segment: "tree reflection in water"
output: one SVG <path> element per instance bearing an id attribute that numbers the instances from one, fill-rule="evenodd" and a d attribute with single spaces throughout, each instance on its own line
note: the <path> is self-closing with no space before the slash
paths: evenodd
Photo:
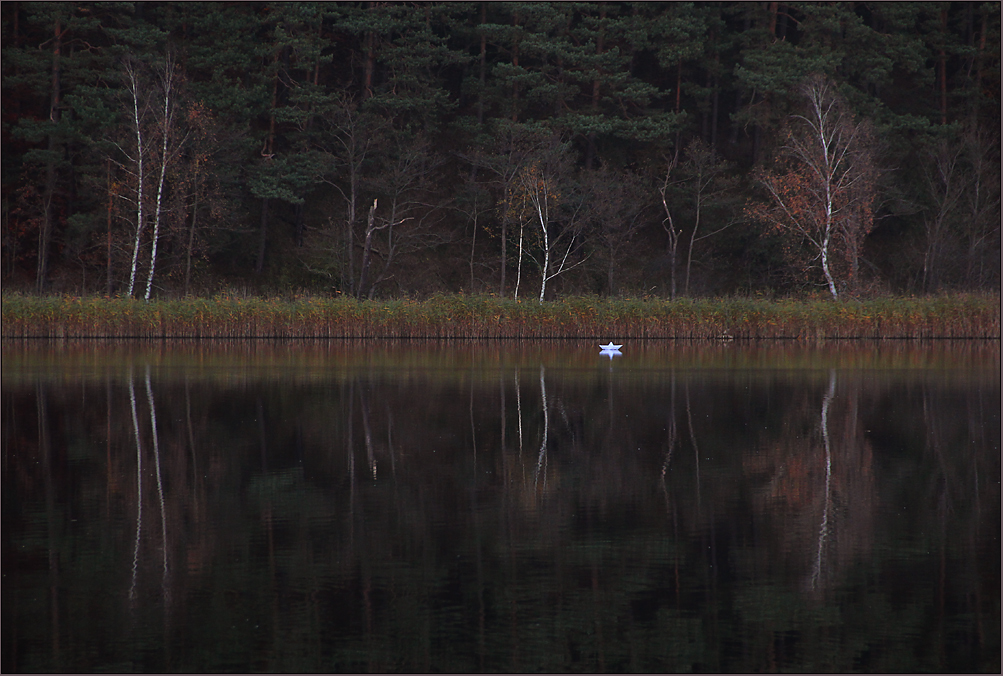
<path id="1" fill-rule="evenodd" d="M 816 591 L 822 564 L 822 555 L 829 524 L 829 513 L 831 502 L 831 475 L 832 455 L 830 437 L 828 427 L 828 418 L 829 408 L 835 393 L 836 377 L 834 371 L 830 371 L 828 391 L 823 399 L 821 418 L 822 439 L 825 452 L 825 487 L 822 518 L 818 536 L 818 544 L 814 567 L 811 578 L 810 587 L 812 591 Z"/>
<path id="2" fill-rule="evenodd" d="M 7 670 L 478 671 L 492 670 L 787 671 L 994 670 L 999 665 L 999 351 L 995 344 L 826 345 L 815 347 L 650 343 L 609 364 L 588 345 L 345 345 L 333 344 L 170 348 L 5 346 L 3 366 L 5 609 L 3 665 Z M 160 531 L 142 526 L 153 512 L 160 515 Z M 149 415 L 143 417 L 137 389 L 145 389 Z"/>

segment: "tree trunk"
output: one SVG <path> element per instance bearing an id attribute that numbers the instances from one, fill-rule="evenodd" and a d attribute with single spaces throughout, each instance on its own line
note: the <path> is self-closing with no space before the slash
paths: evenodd
<path id="1" fill-rule="evenodd" d="M 113 281 L 112 270 L 112 235 L 113 213 L 113 204 L 114 196 L 111 178 L 111 161 L 109 160 L 107 166 L 107 190 L 108 194 L 107 217 L 107 252 L 106 283 L 106 294 L 109 298 L 112 294 Z"/>
<path id="2" fill-rule="evenodd" d="M 776 29 L 775 37 L 781 41 L 785 40 L 787 27 L 788 23 L 789 11 L 786 5 L 779 5 L 779 7 L 783 7 L 783 11 L 778 14 L 778 25 Z"/>
<path id="3" fill-rule="evenodd" d="M 939 53 L 939 74 L 940 98 L 941 120 L 942 125 L 947 125 L 947 101 L 946 62 L 947 60 L 945 47 L 941 46 Z M 945 7 L 940 13 L 941 26 L 943 33 L 942 40 L 946 41 L 948 28 L 948 13 Z"/>
<path id="4" fill-rule="evenodd" d="M 609 246 L 608 273 L 608 293 L 610 297 L 614 297 L 614 260 L 615 254 L 614 247 L 611 242 Z"/>
<path id="5" fill-rule="evenodd" d="M 518 86 L 517 82 L 512 82 L 511 116 L 511 120 L 516 123 L 518 119 Z M 517 42 L 513 45 L 512 58 L 512 64 L 515 70 L 519 65 L 519 43 Z M 513 14 L 513 26 L 516 27 L 520 24 L 518 14 Z"/>
<path id="6" fill-rule="evenodd" d="M 675 112 L 679 114 L 681 107 L 681 82 L 682 60 L 680 59 L 677 63 L 676 83 L 675 92 Z"/>
<path id="7" fill-rule="evenodd" d="M 521 273 L 523 254 L 524 224 L 521 218 L 520 220 L 519 243 L 517 271 L 517 277 L 514 294 L 514 299 L 518 300 L 518 296 L 521 279 Z"/>
<path id="8" fill-rule="evenodd" d="M 681 88 L 682 66 L 682 60 L 680 59 L 677 63 L 675 102 L 675 112 L 678 114 L 681 110 Z M 680 144 L 681 132 L 677 129 L 675 136 L 675 145 L 677 149 Z"/>
<path id="9" fill-rule="evenodd" d="M 36 291 L 41 294 L 46 288 L 48 272 L 48 255 L 54 218 L 54 202 L 57 180 L 55 156 L 57 149 L 57 130 L 53 128 L 48 137 L 48 154 L 46 168 L 43 221 L 39 237 L 36 277 Z M 61 91 L 60 72 L 60 58 L 62 42 L 61 20 L 57 18 L 54 24 L 54 35 L 51 72 L 50 110 L 49 114 L 50 122 L 55 126 L 60 120 Z"/>
<path id="10" fill-rule="evenodd" d="M 477 202 L 475 198 L 474 208 L 473 231 L 469 262 L 470 281 L 469 288 L 469 293 L 474 294 L 474 259 L 476 247 L 476 242 L 478 226 L 478 215 Z"/>
<path id="11" fill-rule="evenodd" d="M 717 133 L 718 127 L 719 105 L 720 91 L 717 77 L 715 76 L 713 83 L 713 97 L 712 106 L 711 129 L 710 141 L 711 145 L 714 149 L 717 149 Z"/>
<path id="12" fill-rule="evenodd" d="M 297 247 L 303 247 L 303 237 L 305 222 L 305 202 L 300 203 L 295 205 L 294 216 L 294 223 L 295 243 Z"/>
<path id="13" fill-rule="evenodd" d="M 670 236 L 670 298 L 674 300 L 677 295 L 677 250 L 678 236 L 674 238 Z"/>
<path id="14" fill-rule="evenodd" d="M 479 83 L 480 87 L 478 95 L 477 112 L 477 119 L 479 128 L 483 125 L 484 119 L 484 103 L 486 80 L 486 34 L 482 32 L 480 40 L 479 67 Z M 481 6 L 480 25 L 486 24 L 486 16 L 487 4 L 485 1 Z"/>
<path id="15" fill-rule="evenodd" d="M 277 51 L 274 56 L 274 62 L 276 66 L 276 74 L 273 80 L 273 87 L 269 120 L 269 130 L 264 149 L 261 154 L 268 160 L 274 155 L 275 125 L 275 112 L 278 102 L 278 88 L 279 84 L 278 71 L 278 63 L 281 53 Z M 269 198 L 263 196 L 261 210 L 260 233 L 258 254 L 255 269 L 255 275 L 260 276 L 263 272 L 265 260 L 269 214 Z"/>
<path id="16" fill-rule="evenodd" d="M 823 272 L 830 292 L 834 300 L 838 298 L 838 294 L 833 277 L 830 270 L 828 258 L 831 239 L 831 218 L 827 216 L 828 222 L 826 227 L 821 249 L 821 257 Z"/>
<path id="17" fill-rule="evenodd" d="M 386 230 L 387 244 L 387 249 L 383 264 L 378 274 L 374 276 L 371 272 L 367 275 L 371 280 L 368 285 L 368 290 L 365 296 L 370 299 L 374 297 L 377 286 L 385 279 L 392 265 L 394 257 L 396 246 L 394 242 L 394 230 L 395 226 L 409 219 L 400 219 L 397 199 L 393 198 L 391 202 L 390 216 L 386 225 L 382 227 L 377 227 L 374 220 L 373 227 L 374 235 L 377 230 Z M 370 260 L 369 270 L 373 268 Z"/>
<path id="18" fill-rule="evenodd" d="M 196 176 L 196 189 L 194 195 L 192 210 L 192 216 L 188 240 L 186 248 L 186 259 L 184 289 L 184 294 L 187 298 L 190 292 L 191 264 L 192 254 L 197 224 L 198 202 L 198 185 Z"/>
<path id="19" fill-rule="evenodd" d="M 359 284 L 357 290 L 356 297 L 361 299 L 365 293 L 368 273 L 370 264 L 370 257 L 372 238 L 375 231 L 375 211 L 377 207 L 377 200 L 375 199 L 369 211 L 366 233 L 364 244 Z"/>
<path id="20" fill-rule="evenodd" d="M 354 258 L 354 225 L 356 218 L 358 191 L 358 177 L 356 169 L 356 159 L 353 155 L 349 160 L 349 192 L 346 240 L 348 263 L 348 278 L 347 289 L 351 295 L 355 295 L 356 289 Z"/>
<path id="21" fill-rule="evenodd" d="M 694 245 L 697 231 L 700 225 L 701 212 L 703 199 L 703 192 L 701 183 L 702 177 L 698 174 L 695 199 L 695 216 L 693 229 L 690 236 L 687 254 L 684 287 L 684 295 L 689 296 L 689 288 L 692 257 L 692 252 Z"/>
<path id="22" fill-rule="evenodd" d="M 592 170 L 595 153 L 595 140 L 596 136 L 595 132 L 589 132 L 587 139 L 587 146 L 585 162 L 585 167 L 588 172 Z M 591 107 L 593 114 L 597 114 L 599 109 L 600 93 L 600 88 L 601 84 L 598 75 L 593 81 L 592 86 Z M 596 39 L 596 55 L 602 55 L 604 46 L 604 30 L 600 29 L 599 33 Z M 605 20 L 606 16 L 606 8 L 605 3 L 600 3 L 600 21 Z"/>
<path id="23" fill-rule="evenodd" d="M 668 236 L 667 245 L 670 262 L 670 298 L 675 300 L 677 293 L 677 252 L 680 232 L 675 229 L 674 220 L 667 202 L 667 192 L 671 172 L 676 167 L 678 158 L 678 145 L 676 155 L 668 164 L 665 178 L 659 192 L 666 217 L 661 223 Z"/>
<path id="24" fill-rule="evenodd" d="M 139 85 L 134 63 L 126 66 L 129 80 L 129 87 L 133 105 L 133 123 L 135 128 L 136 142 L 136 155 L 135 162 L 137 173 L 136 207 L 137 211 L 134 243 L 127 297 L 131 298 L 134 292 L 138 261 L 138 256 L 141 239 L 141 235 L 145 225 L 144 220 L 144 149 L 141 122 L 139 112 Z"/>
<path id="25" fill-rule="evenodd" d="M 507 252 L 507 234 L 508 218 L 503 216 L 501 231 L 501 269 L 499 294 L 500 298 L 505 296 L 506 282 Z"/>
<path id="26" fill-rule="evenodd" d="M 367 31 L 365 39 L 365 55 L 364 76 L 362 96 L 363 101 L 373 97 L 372 85 L 375 68 L 375 49 L 376 37 L 374 31 Z M 367 2 L 367 10 L 371 12 L 374 11 L 374 2 Z"/>
<path id="27" fill-rule="evenodd" d="M 982 87 L 984 56 L 986 49 L 986 37 L 987 29 L 988 11 L 983 9 L 981 16 L 981 24 L 979 41 L 979 45 L 976 56 L 976 74 L 975 78 L 976 92 L 974 102 L 974 117 L 977 123 L 982 95 Z"/>
<path id="28" fill-rule="evenodd" d="M 546 284 L 548 280 L 549 262 L 549 238 L 547 230 L 547 225 L 544 217 L 538 208 L 538 215 L 543 237 L 544 261 L 542 266 L 541 285 L 539 300 L 542 303 L 544 299 L 546 290 Z"/>
<path id="29" fill-rule="evenodd" d="M 163 189 L 169 157 L 169 141 L 172 124 L 171 116 L 172 100 L 173 64 L 169 58 L 164 67 L 163 92 L 163 104 L 161 126 L 162 141 L 157 194 L 155 203 L 154 226 L 151 250 L 151 259 L 145 295 L 145 300 L 149 301 L 151 293 L 157 259 L 160 224 L 162 211 L 162 205 Z"/>
<path id="30" fill-rule="evenodd" d="M 712 77 L 709 71 L 708 71 L 705 82 L 706 82 L 707 94 L 705 101 L 705 109 L 701 114 L 701 131 L 700 138 L 709 143 L 710 112 L 709 114 L 712 92 Z"/>
<path id="31" fill-rule="evenodd" d="M 261 199 L 261 211 L 258 252 L 255 268 L 255 275 L 259 276 L 262 274 L 264 266 L 267 240 L 267 232 L 269 212 L 269 198 L 266 197 Z"/>

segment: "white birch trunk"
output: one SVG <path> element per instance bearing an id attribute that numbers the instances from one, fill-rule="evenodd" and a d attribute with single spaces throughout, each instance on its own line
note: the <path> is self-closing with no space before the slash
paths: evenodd
<path id="1" fill-rule="evenodd" d="M 144 299 L 148 301 L 150 297 L 157 259 L 160 222 L 162 210 L 162 199 L 164 182 L 169 158 L 168 153 L 168 148 L 172 119 L 171 100 L 172 94 L 173 64 L 169 59 L 164 67 L 163 90 L 163 106 L 160 132 L 162 137 L 162 149 L 160 161 L 158 184 L 155 206 L 153 238 L 151 248 L 151 259 Z"/>
<path id="2" fill-rule="evenodd" d="M 831 225 L 827 225 L 821 248 L 821 259 L 823 271 L 828 287 L 833 299 L 838 299 L 838 293 L 829 266 L 828 256 L 831 237 Z"/>
<path id="3" fill-rule="evenodd" d="M 543 208 L 541 208 L 541 199 L 538 192 L 534 200 L 543 239 L 544 259 L 541 278 L 541 286 L 539 298 L 539 302 L 543 302 L 548 279 L 550 246 L 547 225 L 549 218 L 544 216 Z M 544 194 L 542 198 L 543 202 L 543 207 L 546 207 L 547 194 Z"/>
<path id="4" fill-rule="evenodd" d="M 821 259 L 823 271 L 829 289 L 833 299 L 838 299 L 838 294 L 833 277 L 830 270 L 828 258 L 833 226 L 833 208 L 831 190 L 831 182 L 827 181 L 825 186 L 826 190 L 826 202 L 825 206 L 826 214 L 826 220 L 821 250 Z"/>
<path id="5" fill-rule="evenodd" d="M 129 88 L 133 105 L 133 122 L 135 127 L 137 155 L 135 161 L 137 168 L 137 187 L 136 196 L 137 212 L 135 237 L 127 296 L 131 298 L 133 294 L 137 270 L 139 248 L 141 236 L 144 225 L 144 215 L 143 211 L 144 199 L 144 173 L 143 160 L 144 152 L 141 123 L 139 111 L 139 95 L 137 77 L 134 69 L 131 65 L 126 67 Z"/>
<path id="6" fill-rule="evenodd" d="M 517 274 L 517 278 L 514 295 L 514 299 L 518 301 L 518 296 L 521 279 L 521 274 L 523 255 L 524 222 L 520 218 L 519 250 L 518 253 Z"/>
<path id="7" fill-rule="evenodd" d="M 662 226 L 668 236 L 668 245 L 670 260 L 670 298 L 675 300 L 677 293 L 677 258 L 679 238 L 682 232 L 674 227 L 674 220 L 667 202 L 666 193 L 670 183 L 670 177 L 678 162 L 678 152 L 668 163 L 665 178 L 659 192 L 666 216 L 662 222 Z"/>

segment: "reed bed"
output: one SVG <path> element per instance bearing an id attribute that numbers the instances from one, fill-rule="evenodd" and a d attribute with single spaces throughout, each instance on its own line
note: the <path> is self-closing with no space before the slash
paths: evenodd
<path id="1" fill-rule="evenodd" d="M 582 296 L 542 303 L 533 300 L 517 301 L 489 296 L 439 295 L 426 300 L 359 301 L 342 297 L 243 298 L 222 295 L 211 298 L 143 301 L 135 299 L 3 294 L 0 333 L 3 338 L 139 338 L 234 339 L 257 338 L 524 338 L 636 339 L 651 338 L 702 339 L 792 339 L 807 340 L 853 338 L 1000 338 L 1000 295 L 961 294 L 930 297 L 894 297 L 865 300 L 678 299 L 609 299 Z"/>

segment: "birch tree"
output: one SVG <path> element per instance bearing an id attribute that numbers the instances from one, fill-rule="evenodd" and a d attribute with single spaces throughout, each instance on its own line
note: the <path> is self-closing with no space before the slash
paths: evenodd
<path id="1" fill-rule="evenodd" d="M 165 210 L 165 185 L 169 167 L 178 154 L 186 138 L 178 138 L 179 132 L 176 116 L 177 100 L 177 80 L 176 65 L 172 56 L 168 56 L 157 74 L 155 85 L 144 76 L 142 64 L 131 57 L 124 62 L 123 70 L 131 139 L 128 150 L 118 145 L 125 162 L 118 162 L 131 179 L 135 211 L 132 250 L 127 296 L 132 297 L 135 291 L 143 237 L 149 218 L 147 202 L 152 199 L 153 223 L 150 256 L 144 299 L 149 301 L 155 275 L 161 226 Z M 150 171 L 156 171 L 156 190 L 154 195 L 149 195 L 148 180 Z"/>
<path id="2" fill-rule="evenodd" d="M 584 200 L 579 197 L 564 196 L 565 212 L 559 215 L 558 209 L 562 200 L 562 196 L 557 186 L 560 175 L 559 169 L 543 167 L 537 162 L 521 170 L 519 177 L 519 197 L 529 206 L 530 220 L 539 239 L 539 255 L 543 258 L 537 260 L 541 275 L 539 302 L 543 302 L 548 282 L 568 270 L 580 264 L 582 260 L 568 264 L 569 258 L 576 249 L 575 244 L 583 224 L 581 214 Z M 520 236 L 520 253 L 522 249 L 522 240 Z"/>
<path id="3" fill-rule="evenodd" d="M 776 169 L 759 172 L 759 180 L 771 197 L 770 204 L 752 208 L 754 216 L 786 236 L 788 253 L 797 258 L 801 245 L 806 244 L 809 252 L 806 268 L 820 266 L 828 290 L 834 299 L 838 298 L 840 286 L 852 282 L 864 239 L 874 226 L 871 208 L 875 194 L 871 151 L 872 141 L 867 123 L 855 119 L 831 82 L 820 76 L 813 76 L 800 87 L 805 111 L 790 116 Z M 838 246 L 842 255 L 842 261 L 833 258 Z M 844 262 L 847 268 L 841 271 L 837 269 L 836 262 Z"/>
<path id="4" fill-rule="evenodd" d="M 531 207 L 527 192 L 521 188 L 522 173 L 527 167 L 518 167 L 510 179 L 504 183 L 504 191 L 500 204 L 502 211 L 502 267 L 504 272 L 506 261 L 505 253 L 506 249 L 507 231 L 509 225 L 518 224 L 517 267 L 517 273 L 513 299 L 518 300 L 524 256 L 525 230 L 527 222 L 531 215 Z M 504 293 L 504 275 L 503 273 L 502 289 Z"/>

